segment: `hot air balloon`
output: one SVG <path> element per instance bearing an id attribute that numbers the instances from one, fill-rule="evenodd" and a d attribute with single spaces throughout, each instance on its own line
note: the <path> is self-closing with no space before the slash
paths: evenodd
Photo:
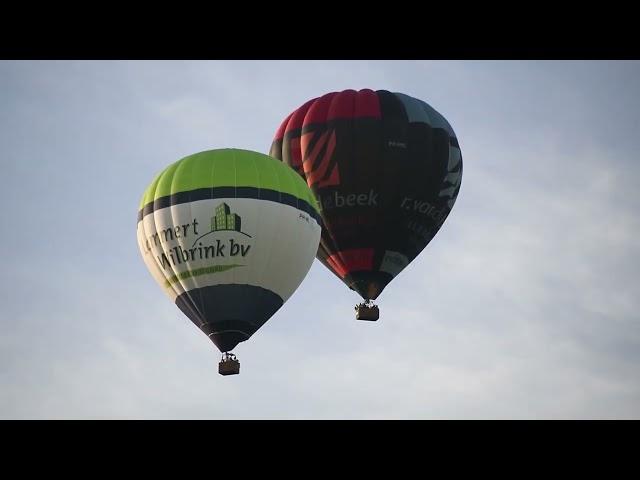
<path id="1" fill-rule="evenodd" d="M 302 179 L 288 166 L 264 154 L 241 149 L 222 149 L 201 152 L 182 159 L 163 170 L 145 191 L 139 207 L 137 226 L 137 240 L 144 262 L 160 287 L 187 317 L 208 336 L 223 354 L 218 373 L 225 375 L 239 373 L 239 361 L 230 351 L 239 343 L 247 340 L 271 317 L 277 312 L 298 287 L 310 269 L 317 250 L 321 231 L 317 206 L 310 190 Z"/>
<path id="2" fill-rule="evenodd" d="M 278 129 L 269 153 L 295 169 L 307 182 L 319 204 L 322 223 L 322 232 L 317 258 L 343 282 L 362 297 L 366 302 L 356 306 L 356 319 L 378 320 L 379 309 L 373 302 L 390 282 L 419 254 L 434 237 L 451 211 L 460 189 L 462 174 L 462 156 L 455 133 L 445 118 L 425 102 L 404 94 L 380 90 L 363 89 L 329 93 L 305 103 L 286 117 Z"/>

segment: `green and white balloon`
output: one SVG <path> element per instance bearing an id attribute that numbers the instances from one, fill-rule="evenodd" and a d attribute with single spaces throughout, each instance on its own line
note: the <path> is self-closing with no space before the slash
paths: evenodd
<path id="1" fill-rule="evenodd" d="M 297 173 L 282 162 L 261 153 L 237 149 L 221 149 L 201 152 L 181 159 L 161 172 L 146 190 L 139 206 L 137 229 L 138 244 L 145 264 L 164 292 L 214 343 L 223 352 L 230 351 L 239 343 L 248 339 L 282 306 L 298 287 L 310 269 L 318 247 L 321 232 L 319 211 L 311 190 Z"/>

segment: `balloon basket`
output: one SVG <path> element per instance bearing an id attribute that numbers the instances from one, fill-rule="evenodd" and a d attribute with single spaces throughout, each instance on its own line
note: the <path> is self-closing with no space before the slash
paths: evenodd
<path id="1" fill-rule="evenodd" d="M 222 359 L 219 363 L 219 374 L 226 376 L 231 375 L 239 374 L 240 364 L 235 355 L 228 353 L 224 353 Z"/>
<path id="2" fill-rule="evenodd" d="M 371 303 L 362 303 L 355 306 L 356 314 L 356 320 L 377 321 L 379 318 L 379 307 Z"/>

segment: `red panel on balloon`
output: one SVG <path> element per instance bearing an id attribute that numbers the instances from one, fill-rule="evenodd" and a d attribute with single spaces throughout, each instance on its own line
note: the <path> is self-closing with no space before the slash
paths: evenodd
<path id="1" fill-rule="evenodd" d="M 339 251 L 327 258 L 328 263 L 333 267 L 335 272 L 341 277 L 345 277 L 348 273 L 356 271 L 367 271 L 373 269 L 373 264 L 374 248 L 367 248 L 365 249 L 355 249 Z"/>

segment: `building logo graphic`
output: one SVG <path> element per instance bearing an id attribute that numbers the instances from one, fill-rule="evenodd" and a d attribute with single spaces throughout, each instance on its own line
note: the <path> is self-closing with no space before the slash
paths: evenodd
<path id="1" fill-rule="evenodd" d="M 236 232 L 249 238 L 253 237 L 247 233 L 242 231 L 242 219 L 238 214 L 231 212 L 231 209 L 228 204 L 224 202 L 214 207 L 214 215 L 210 219 L 210 231 L 205 233 L 197 238 L 193 243 L 193 247 L 200 242 L 204 238 L 218 232 Z"/>
<path id="2" fill-rule="evenodd" d="M 196 216 L 191 223 L 170 226 L 153 234 L 147 241 L 150 251 L 152 242 L 163 249 L 156 255 L 158 266 L 168 272 L 173 270 L 175 274 L 166 278 L 165 285 L 168 289 L 173 284 L 188 278 L 219 273 L 247 265 L 237 262 L 246 260 L 252 249 L 252 241 L 253 237 L 242 231 L 242 221 L 241 216 L 233 212 L 227 203 L 221 203 L 214 207 L 213 215 L 210 219 L 211 230 L 207 232 L 200 230 L 200 226 L 208 221 L 201 222 Z M 175 269 L 182 265 L 188 269 L 180 272 Z M 195 237 L 195 241 L 190 241 L 190 237 Z"/>
<path id="3" fill-rule="evenodd" d="M 234 230 L 241 233 L 241 219 L 239 215 L 230 212 L 230 208 L 225 202 L 215 208 L 215 216 L 211 218 L 211 232 L 225 230 Z"/>

